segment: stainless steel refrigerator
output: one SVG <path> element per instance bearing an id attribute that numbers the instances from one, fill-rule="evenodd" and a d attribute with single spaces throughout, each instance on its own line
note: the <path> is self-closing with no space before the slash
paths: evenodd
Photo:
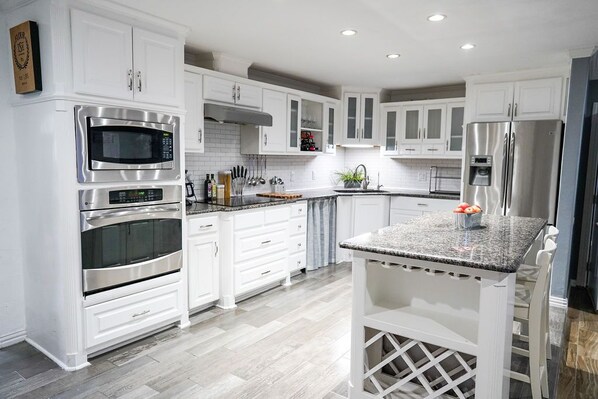
<path id="1" fill-rule="evenodd" d="M 480 205 L 487 214 L 536 217 L 546 218 L 551 225 L 555 223 L 558 189 L 563 125 L 560 120 L 482 123 L 472 123 L 467 125 L 463 188 L 463 199 L 467 202 Z"/>

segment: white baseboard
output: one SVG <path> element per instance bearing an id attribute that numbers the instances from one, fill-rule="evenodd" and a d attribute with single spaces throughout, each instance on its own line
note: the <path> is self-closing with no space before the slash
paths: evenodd
<path id="1" fill-rule="evenodd" d="M 563 308 L 567 308 L 568 306 L 568 300 L 567 298 L 563 298 L 552 296 L 550 296 L 549 301 L 550 306 L 558 307 Z"/>
<path id="2" fill-rule="evenodd" d="M 90 362 L 86 362 L 76 366 L 72 367 L 68 366 L 57 358 L 56 357 L 30 338 L 26 338 L 26 342 L 30 344 L 49 358 L 58 365 L 58 366 L 67 371 L 74 371 L 90 366 Z"/>
<path id="3" fill-rule="evenodd" d="M 0 348 L 2 348 L 10 346 L 23 341 L 26 339 L 26 331 L 24 330 L 20 330 L 11 333 L 0 336 Z"/>

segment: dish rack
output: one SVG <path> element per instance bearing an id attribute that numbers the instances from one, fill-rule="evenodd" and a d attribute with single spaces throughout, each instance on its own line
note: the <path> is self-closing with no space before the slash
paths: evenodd
<path id="1" fill-rule="evenodd" d="M 433 166 L 430 167 L 429 190 L 430 194 L 453 194 L 458 195 L 460 194 L 461 168 L 455 167 L 443 167 Z"/>

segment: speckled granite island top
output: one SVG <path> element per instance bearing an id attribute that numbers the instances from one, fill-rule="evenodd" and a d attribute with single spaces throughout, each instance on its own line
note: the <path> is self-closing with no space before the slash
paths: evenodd
<path id="1" fill-rule="evenodd" d="M 455 230 L 452 213 L 432 213 L 418 218 L 404 224 L 399 224 L 358 236 L 342 242 L 339 247 L 354 250 L 469 267 L 509 273 L 516 272 L 526 253 L 538 234 L 544 227 L 546 223 L 545 219 L 483 215 L 482 228 L 471 230 Z"/>

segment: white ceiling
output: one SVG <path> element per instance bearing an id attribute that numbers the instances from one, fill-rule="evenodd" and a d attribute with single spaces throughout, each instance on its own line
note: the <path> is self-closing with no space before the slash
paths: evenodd
<path id="1" fill-rule="evenodd" d="M 598 0 L 168 0 L 113 0 L 119 3 L 186 25 L 191 29 L 186 45 L 195 50 L 223 52 L 253 62 L 254 67 L 329 85 L 345 85 L 378 87 L 391 89 L 421 87 L 462 82 L 462 77 L 478 74 L 567 65 L 569 61 L 569 50 L 598 46 Z M 439 23 L 428 22 L 426 17 L 435 13 L 445 14 L 449 18 Z M 355 28 L 359 33 L 351 38 L 342 36 L 338 33 L 346 28 Z M 476 48 L 467 52 L 460 49 L 460 45 L 467 42 L 478 44 Z M 395 52 L 402 54 L 398 60 L 388 60 L 384 55 Z"/>

